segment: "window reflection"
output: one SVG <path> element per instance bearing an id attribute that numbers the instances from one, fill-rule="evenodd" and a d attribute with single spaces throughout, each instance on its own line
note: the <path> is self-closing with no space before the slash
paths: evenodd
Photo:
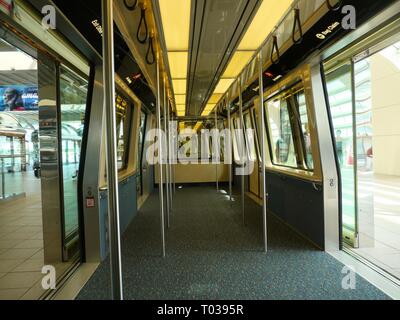
<path id="1" fill-rule="evenodd" d="M 60 70 L 60 94 L 62 150 L 63 178 L 64 206 L 64 245 L 70 248 L 70 244 L 76 242 L 79 237 L 78 229 L 79 225 L 78 200 L 78 178 L 81 154 L 82 141 L 85 123 L 86 105 L 88 89 L 88 82 L 71 71 L 63 67 Z M 69 257 L 73 256 L 73 253 L 69 253 Z"/>
<path id="2" fill-rule="evenodd" d="M 126 98 L 121 95 L 117 93 L 116 98 L 116 111 L 117 133 L 117 141 L 118 169 L 122 170 L 127 168 L 128 160 L 128 150 L 130 133 L 131 119 L 132 110 L 131 109 L 131 105 Z"/>
<path id="3" fill-rule="evenodd" d="M 288 104 L 286 100 L 277 100 L 267 102 L 270 135 L 272 142 L 272 148 L 273 162 L 274 164 L 292 167 L 297 167 L 296 155 L 295 152 L 293 138 L 293 133 L 290 121 L 290 116 L 288 108 Z"/>
<path id="4" fill-rule="evenodd" d="M 305 96 L 305 92 L 300 83 L 291 88 L 282 92 L 274 97 L 265 102 L 267 124 L 271 146 L 272 163 L 275 165 L 293 168 L 310 171 L 314 171 L 314 164 L 312 142 L 312 125 L 309 120 L 308 109 Z"/>

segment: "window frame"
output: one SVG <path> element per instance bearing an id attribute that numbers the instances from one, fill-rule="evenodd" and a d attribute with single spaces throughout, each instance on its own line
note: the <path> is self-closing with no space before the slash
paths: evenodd
<path id="1" fill-rule="evenodd" d="M 134 114 L 135 103 L 117 88 L 116 89 L 115 95 L 116 99 L 119 96 L 123 99 L 128 103 L 128 113 L 126 117 L 126 121 L 128 124 L 128 128 L 126 132 L 123 134 L 127 136 L 127 137 L 125 141 L 123 158 L 122 163 L 124 164 L 119 168 L 118 169 L 118 174 L 127 170 L 129 166 L 130 155 L 131 139 L 133 126 Z M 117 149 L 118 151 L 120 138 L 119 136 L 119 132 L 116 132 L 117 136 Z M 117 158 L 117 162 L 118 164 L 118 160 Z M 114 111 L 117 112 L 117 110 Z"/>
<path id="2" fill-rule="evenodd" d="M 313 91 L 311 79 L 311 70 L 310 65 L 306 64 L 301 66 L 272 86 L 265 91 L 263 97 L 264 116 L 265 130 L 266 140 L 268 153 L 266 157 L 266 170 L 272 172 L 288 175 L 307 181 L 311 181 L 315 183 L 321 183 L 323 179 L 318 130 L 316 120 L 314 101 Z M 265 103 L 272 98 L 276 97 L 296 85 L 301 86 L 301 91 L 304 91 L 306 102 L 308 119 L 310 126 L 311 147 L 313 159 L 313 170 L 310 170 L 303 166 L 294 167 L 290 167 L 274 164 L 272 160 L 273 158 L 271 140 L 269 128 L 270 124 L 268 119 L 269 111 Z M 260 107 L 256 107 L 258 116 L 260 116 Z"/>
<path id="3" fill-rule="evenodd" d="M 270 161 L 272 162 L 273 166 L 286 168 L 289 169 L 304 170 L 304 166 L 300 167 L 300 163 L 299 162 L 302 157 L 299 151 L 298 131 L 295 124 L 293 110 L 293 105 L 288 100 L 288 98 L 292 98 L 295 93 L 291 92 L 288 96 L 286 94 L 301 83 L 301 81 L 298 81 L 290 86 L 281 90 L 264 100 L 263 106 L 265 111 L 264 114 L 264 120 L 266 124 L 267 136 L 270 155 Z M 293 143 L 294 152 L 295 160 L 297 165 L 293 166 L 276 163 L 276 157 L 275 153 L 273 149 L 273 145 L 271 127 L 270 121 L 268 103 L 273 100 L 278 98 L 281 101 L 285 100 L 287 104 L 287 109 L 289 116 L 289 121 L 291 132 L 291 136 Z M 283 96 L 283 98 L 280 97 Z"/>

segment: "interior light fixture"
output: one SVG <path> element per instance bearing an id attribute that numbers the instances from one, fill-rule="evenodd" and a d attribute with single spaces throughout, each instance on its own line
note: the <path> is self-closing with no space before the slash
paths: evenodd
<path id="1" fill-rule="evenodd" d="M 229 88 L 235 80 L 234 78 L 228 78 L 230 79 L 222 78 L 221 78 L 216 87 L 214 91 L 214 93 L 220 94 L 224 94 Z"/>
<path id="2" fill-rule="evenodd" d="M 263 0 L 257 12 L 243 38 L 237 50 L 257 50 L 279 22 L 287 10 L 292 6 L 293 0 L 283 0 L 275 1 L 267 0 Z"/>
<path id="3" fill-rule="evenodd" d="M 175 102 L 177 105 L 181 105 L 186 103 L 186 95 L 184 94 L 180 95 L 175 95 Z"/>
<path id="4" fill-rule="evenodd" d="M 186 93 L 187 80 L 185 79 L 173 79 L 172 81 L 174 89 L 175 94 L 178 95 L 185 95 Z"/>
<path id="5" fill-rule="evenodd" d="M 221 93 L 214 93 L 210 98 L 208 101 L 208 104 L 214 104 L 214 105 L 218 103 L 222 97 L 224 95 Z"/>
<path id="6" fill-rule="evenodd" d="M 181 78 L 186 78 L 187 76 L 188 62 L 188 52 L 168 52 L 168 57 L 171 75 L 172 79 Z"/>
<path id="7" fill-rule="evenodd" d="M 164 35 L 167 48 L 168 51 L 187 51 L 189 47 L 190 22 L 191 10 L 191 0 L 158 0 L 159 4 Z"/>
<path id="8" fill-rule="evenodd" d="M 254 55 L 254 51 L 238 51 L 236 52 L 235 52 L 230 61 L 227 68 L 222 77 L 223 78 L 236 78 L 248 63 L 253 56 Z"/>

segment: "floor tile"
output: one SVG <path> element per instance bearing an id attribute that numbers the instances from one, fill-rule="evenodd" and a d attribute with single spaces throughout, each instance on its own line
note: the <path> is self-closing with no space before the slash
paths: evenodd
<path id="1" fill-rule="evenodd" d="M 27 260 L 22 263 L 11 272 L 41 272 L 42 268 L 44 265 L 44 261 L 42 260 L 34 260 L 28 259 L 30 260 Z"/>
<path id="2" fill-rule="evenodd" d="M 31 237 L 27 238 L 30 240 L 42 240 L 43 242 L 43 232 L 38 232 L 40 233 L 37 233 Z"/>
<path id="3" fill-rule="evenodd" d="M 31 238 L 29 237 L 33 237 L 36 233 L 33 233 L 19 232 L 19 229 L 18 232 L 7 234 L 1 237 L 0 240 L 26 240 Z"/>
<path id="4" fill-rule="evenodd" d="M 35 234 L 40 232 L 44 229 L 40 226 L 26 226 L 21 228 L 17 231 L 22 232 L 24 232 L 32 234 Z"/>
<path id="5" fill-rule="evenodd" d="M 26 240 L 15 246 L 16 249 L 33 249 L 35 248 L 42 249 L 44 245 L 42 240 Z"/>
<path id="6" fill-rule="evenodd" d="M 0 249 L 11 249 L 15 247 L 16 243 L 16 241 L 14 240 L 0 240 Z"/>
<path id="7" fill-rule="evenodd" d="M 30 259 L 35 260 L 44 260 L 44 252 L 45 251 L 41 250 L 40 251 L 36 253 L 36 254 L 31 257 L 30 258 Z"/>
<path id="8" fill-rule="evenodd" d="M 22 259 L 22 260 L 31 258 L 34 255 L 41 249 L 10 249 L 4 253 L 0 255 L 0 263 L 1 261 L 2 260 L 17 260 Z"/>
<path id="9" fill-rule="evenodd" d="M 17 300 L 21 299 L 24 296 L 27 291 L 27 289 L 0 289 L 0 300 L 4 301 L 9 300 Z"/>
<path id="10" fill-rule="evenodd" d="M 5 273 L 11 272 L 11 271 L 17 267 L 22 263 L 25 261 L 23 260 L 19 259 L 21 260 L 6 260 L 0 261 L 0 272 Z"/>
<path id="11" fill-rule="evenodd" d="M 30 288 L 36 283 L 40 280 L 43 275 L 41 273 L 37 272 L 28 272 L 24 273 L 8 273 L 7 275 L 0 279 L 0 289 L 28 289 Z"/>

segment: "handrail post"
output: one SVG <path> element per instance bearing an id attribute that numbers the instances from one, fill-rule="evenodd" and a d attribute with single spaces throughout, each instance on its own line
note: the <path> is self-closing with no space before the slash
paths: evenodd
<path id="1" fill-rule="evenodd" d="M 229 103 L 229 101 L 228 99 L 226 100 L 228 112 L 228 125 L 229 135 L 229 139 L 226 139 L 229 144 L 230 157 L 229 166 L 229 193 L 230 201 L 234 200 L 233 199 L 232 194 L 232 172 L 234 157 L 232 154 L 233 150 L 233 143 L 232 138 L 233 138 L 232 134 L 231 117 L 231 111 Z"/>
<path id="2" fill-rule="evenodd" d="M 220 142 L 218 139 L 215 143 L 217 146 L 217 150 L 213 150 L 215 154 L 214 153 L 214 157 L 216 164 L 216 183 L 217 193 L 219 193 L 219 168 L 218 168 L 220 160 L 219 151 L 220 153 Z M 215 128 L 217 134 L 218 132 L 218 107 L 216 107 L 215 110 Z M 214 135 L 219 139 L 219 134 Z"/>
<path id="3" fill-rule="evenodd" d="M 157 77 L 157 103 L 156 112 L 158 135 L 158 144 L 159 178 L 159 190 L 160 212 L 161 236 L 162 252 L 162 256 L 165 257 L 166 255 L 165 230 L 165 214 L 164 201 L 163 178 L 163 157 L 164 153 L 163 146 L 161 118 L 161 91 L 160 84 L 161 86 L 160 80 L 161 82 L 160 75 L 160 67 L 159 58 L 158 55 L 156 59 Z"/>
<path id="4" fill-rule="evenodd" d="M 238 140 L 238 143 L 242 142 L 242 146 L 238 146 L 240 151 L 242 149 L 242 153 L 241 157 L 243 158 L 242 168 L 241 183 L 241 198 L 242 214 L 243 224 L 245 225 L 246 221 L 245 216 L 245 176 L 246 160 L 247 156 L 246 147 L 246 141 L 245 128 L 243 112 L 243 108 L 242 87 L 242 79 L 240 76 L 238 80 L 239 96 L 239 110 L 241 126 L 243 137 L 243 141 Z"/>
<path id="5" fill-rule="evenodd" d="M 260 123 L 261 135 L 261 148 L 262 166 L 262 200 L 263 208 L 262 206 L 263 214 L 263 222 L 264 244 L 264 248 L 266 254 L 268 251 L 268 236 L 267 205 L 266 182 L 266 154 L 265 145 L 266 141 L 265 136 L 265 132 L 266 128 L 265 123 L 264 95 L 263 72 L 263 66 L 262 52 L 259 53 L 259 88 L 260 110 L 260 119 L 261 125 Z"/>
<path id="6" fill-rule="evenodd" d="M 171 121 L 170 108 L 169 99 L 167 99 L 167 105 L 166 103 L 167 111 L 167 133 L 166 131 L 167 139 L 167 146 L 168 150 L 167 155 L 167 164 L 169 175 L 169 186 L 170 206 L 170 213 L 172 213 L 173 205 L 173 192 L 172 188 L 173 178 L 172 174 L 171 157 L 172 150 L 171 141 L 171 129 L 170 125 L 171 125 L 170 119 Z"/>
<path id="7" fill-rule="evenodd" d="M 163 184 L 163 187 L 165 187 L 166 195 L 166 201 L 167 221 L 167 227 L 169 230 L 170 226 L 170 196 L 169 191 L 170 193 L 169 184 L 170 182 L 168 162 L 169 151 L 168 142 L 166 146 L 165 154 L 166 163 L 163 166 L 163 170 L 165 166 L 165 184 Z M 164 133 L 167 139 L 168 139 L 168 130 L 167 125 L 168 127 L 167 112 L 167 107 L 168 99 L 167 101 L 166 81 L 164 77 L 163 82 L 163 107 L 164 129 Z"/>
<path id="8" fill-rule="evenodd" d="M 104 90 L 104 97 L 106 113 L 107 153 L 107 169 L 108 195 L 109 229 L 110 254 L 111 274 L 112 299 L 117 300 L 123 300 L 123 288 L 122 277 L 120 232 L 119 205 L 117 155 L 116 120 L 115 105 L 115 77 L 114 52 L 113 1 L 106 0 L 102 0 L 103 42 L 103 58 Z"/>

